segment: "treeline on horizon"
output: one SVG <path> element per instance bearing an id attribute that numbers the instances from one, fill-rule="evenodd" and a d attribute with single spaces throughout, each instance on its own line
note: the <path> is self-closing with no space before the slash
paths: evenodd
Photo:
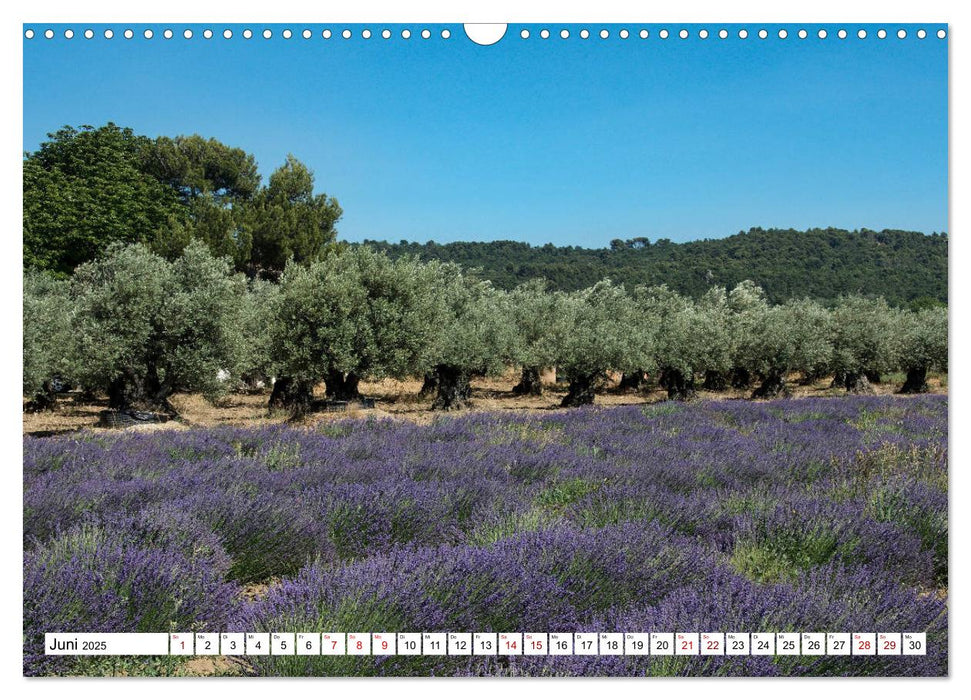
<path id="1" fill-rule="evenodd" d="M 947 303 L 948 234 L 893 230 L 793 229 L 765 229 L 757 227 L 725 238 L 676 243 L 664 238 L 653 241 L 644 237 L 612 241 L 609 249 L 546 245 L 536 246 L 516 241 L 434 243 L 366 241 L 362 242 L 393 257 L 416 256 L 425 261 L 455 262 L 466 268 L 477 268 L 498 287 L 509 290 L 529 279 L 545 278 L 556 291 L 576 291 L 606 278 L 632 285 L 665 285 L 682 294 L 698 298 L 713 286 L 732 287 L 748 279 L 759 285 L 773 304 L 790 299 L 808 297 L 830 302 L 847 293 L 881 296 L 895 306 L 918 308 Z"/>
<path id="2" fill-rule="evenodd" d="M 168 260 L 175 260 L 192 240 L 202 241 L 215 256 L 229 257 L 234 268 L 252 278 L 277 280 L 289 260 L 305 265 L 349 244 L 337 240 L 337 225 L 343 213 L 336 199 L 318 192 L 313 171 L 292 155 L 263 182 L 254 156 L 241 149 L 199 135 L 150 138 L 109 122 L 103 126 L 63 127 L 23 160 L 23 260 L 25 270 L 45 270 L 65 279 L 77 266 L 100 257 L 112 244 L 142 244 Z M 422 261 L 455 262 L 507 291 L 528 280 L 544 278 L 553 291 L 577 291 L 607 278 L 630 287 L 663 285 L 697 299 L 713 286 L 731 288 L 748 279 L 758 285 L 772 304 L 809 296 L 829 305 L 848 293 L 882 297 L 894 306 L 916 309 L 947 304 L 947 235 L 902 231 L 848 231 L 832 228 L 803 231 L 755 228 L 726 238 L 680 243 L 643 237 L 613 241 L 609 248 L 595 249 L 504 241 L 437 244 L 367 240 L 366 245 L 395 259 L 416 255 Z"/>

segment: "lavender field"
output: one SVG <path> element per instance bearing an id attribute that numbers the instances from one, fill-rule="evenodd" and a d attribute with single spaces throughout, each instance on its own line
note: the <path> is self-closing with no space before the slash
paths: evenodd
<path id="1" fill-rule="evenodd" d="M 267 675 L 937 675 L 947 674 L 947 399 L 944 395 L 651 405 L 555 412 L 470 414 L 424 426 L 395 421 L 325 422 L 313 429 L 280 426 L 114 434 L 88 433 L 24 440 L 24 672 L 28 674 L 104 674 L 117 661 L 44 658 L 42 633 L 60 631 L 927 631 L 928 655 L 904 657 L 247 657 L 245 672 Z M 179 673 L 184 660 L 146 659 L 125 669 L 128 674 Z"/>

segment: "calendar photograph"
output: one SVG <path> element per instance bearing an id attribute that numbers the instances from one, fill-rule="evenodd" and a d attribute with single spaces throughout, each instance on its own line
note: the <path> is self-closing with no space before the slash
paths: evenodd
<path id="1" fill-rule="evenodd" d="M 23 34 L 22 289 L 23 676 L 37 677 L 948 677 L 948 247 L 948 24 L 218 24 L 27 24 Z"/>

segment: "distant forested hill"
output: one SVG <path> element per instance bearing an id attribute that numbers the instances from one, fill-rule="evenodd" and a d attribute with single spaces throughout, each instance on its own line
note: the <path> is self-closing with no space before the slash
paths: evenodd
<path id="1" fill-rule="evenodd" d="M 495 285 L 508 289 L 534 276 L 546 278 L 555 289 L 570 290 L 586 287 L 605 277 L 627 284 L 666 284 L 684 294 L 700 295 L 713 285 L 732 286 L 748 278 L 763 287 L 773 302 L 804 296 L 827 300 L 852 292 L 884 296 L 891 303 L 902 306 L 918 306 L 947 301 L 947 235 L 891 230 L 877 232 L 868 230 L 813 229 L 805 231 L 755 228 L 729 237 L 677 244 L 663 238 L 652 242 L 645 238 L 612 241 L 610 248 L 590 249 L 577 247 L 537 246 L 511 241 L 454 243 L 450 244 L 364 241 L 392 256 L 416 255 L 425 260 L 437 259 L 479 268 Z"/>

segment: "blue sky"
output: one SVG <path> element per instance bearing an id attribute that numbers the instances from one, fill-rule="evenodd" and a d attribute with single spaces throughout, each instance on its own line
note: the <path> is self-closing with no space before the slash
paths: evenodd
<path id="1" fill-rule="evenodd" d="M 777 38 L 780 25 L 689 25 L 690 38 L 659 37 L 660 25 L 630 25 L 630 39 L 619 38 L 620 25 L 607 25 L 609 39 L 596 35 L 603 25 L 556 25 L 549 40 L 538 36 L 544 25 L 512 25 L 498 45 L 473 45 L 459 25 L 435 25 L 431 39 L 399 38 L 403 25 L 390 25 L 394 39 L 380 38 L 384 25 L 352 25 L 353 38 L 320 37 L 325 25 L 291 25 L 295 38 L 281 39 L 282 25 L 270 25 L 275 37 L 242 39 L 240 25 L 215 25 L 216 37 L 202 39 L 203 25 L 135 25 L 135 39 L 122 39 L 123 25 L 55 25 L 57 37 L 24 39 L 24 150 L 35 150 L 46 134 L 64 125 L 117 123 L 149 136 L 198 133 L 253 152 L 265 178 L 292 152 L 315 171 L 318 191 L 337 197 L 345 211 L 338 237 L 347 240 L 514 240 L 600 248 L 613 239 L 643 236 L 681 241 L 729 235 L 751 227 L 899 228 L 929 232 L 947 230 L 947 41 L 934 36 L 940 25 L 923 25 L 929 36 L 917 39 L 918 25 L 888 25 L 889 37 L 877 39 L 877 26 L 844 24 L 850 35 L 841 41 L 832 25 L 784 25 L 789 38 Z M 176 31 L 173 40 L 161 38 L 166 26 Z M 590 39 L 577 38 L 582 26 L 592 30 Z M 312 40 L 298 35 L 305 26 L 313 30 Z M 80 35 L 89 26 L 96 32 L 90 41 Z M 71 41 L 62 37 L 67 26 L 77 33 Z M 156 33 L 150 41 L 141 36 L 146 26 Z M 190 41 L 181 37 L 186 26 L 196 34 Z M 706 40 L 696 36 L 702 26 L 712 33 Z M 235 33 L 229 41 L 220 36 L 226 26 Z M 116 33 L 110 41 L 101 36 L 108 26 Z M 715 36 L 725 26 L 730 38 Z M 438 35 L 447 26 L 450 39 Z"/>

